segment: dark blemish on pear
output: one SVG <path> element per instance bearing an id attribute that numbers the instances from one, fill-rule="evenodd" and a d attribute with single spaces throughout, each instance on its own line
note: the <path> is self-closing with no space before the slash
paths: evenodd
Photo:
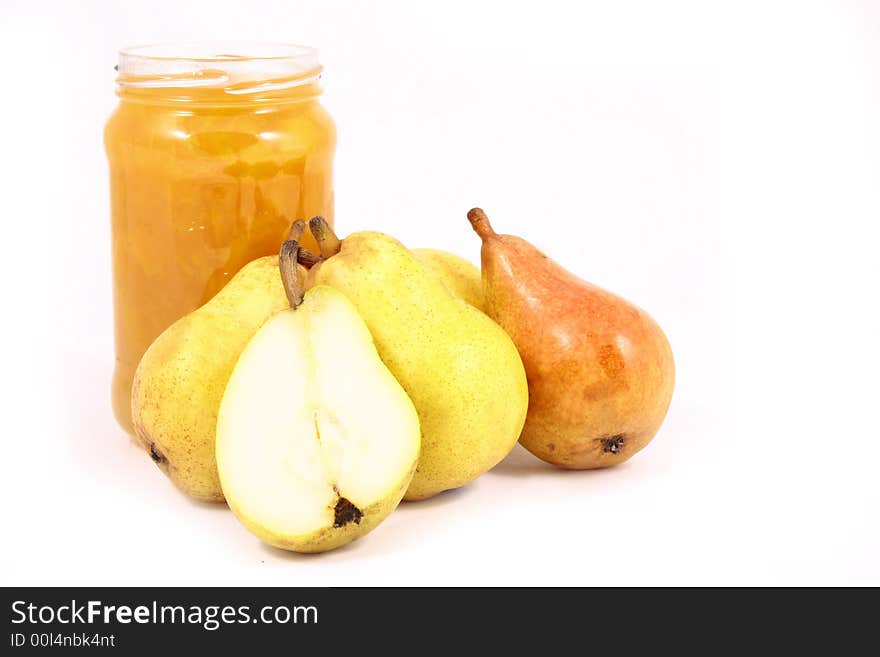
<path id="1" fill-rule="evenodd" d="M 158 464 L 167 464 L 167 458 L 160 452 L 156 448 L 155 443 L 150 443 L 150 456 L 153 461 Z"/>
<path id="2" fill-rule="evenodd" d="M 362 511 L 347 499 L 340 496 L 334 508 L 334 528 L 340 528 L 352 522 L 359 524 L 363 515 Z"/>
<path id="3" fill-rule="evenodd" d="M 617 435 L 609 438 L 600 439 L 603 449 L 601 450 L 605 453 L 617 454 L 621 452 L 625 441 L 623 435 Z"/>
<path id="4" fill-rule="evenodd" d="M 554 451 L 555 451 L 556 447 L 554 443 L 550 443 L 548 444 L 548 448 L 551 452 Z"/>

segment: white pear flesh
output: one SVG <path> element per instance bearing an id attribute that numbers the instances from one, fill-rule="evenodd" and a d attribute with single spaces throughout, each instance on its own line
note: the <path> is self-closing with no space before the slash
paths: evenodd
<path id="1" fill-rule="evenodd" d="M 336 548 L 369 532 L 398 505 L 414 473 L 420 450 L 420 425 L 413 403 L 378 356 L 371 335 L 353 304 L 341 293 L 324 285 L 308 291 L 300 307 L 280 312 L 265 323 L 244 349 L 230 378 L 220 406 L 216 442 L 217 465 L 225 498 L 238 519 L 261 540 L 280 548 L 303 552 L 318 552 Z"/>

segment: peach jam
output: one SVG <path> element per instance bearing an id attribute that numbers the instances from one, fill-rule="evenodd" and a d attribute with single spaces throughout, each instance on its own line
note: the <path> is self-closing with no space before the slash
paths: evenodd
<path id="1" fill-rule="evenodd" d="M 118 105 L 105 126 L 105 143 L 110 172 L 116 361 L 112 390 L 113 408 L 120 425 L 131 433 L 130 390 L 134 372 L 145 349 L 169 325 L 206 302 L 249 260 L 277 252 L 292 220 L 321 214 L 333 223 L 332 169 L 336 135 L 332 119 L 319 102 L 321 69 L 315 49 L 292 45 L 185 45 L 133 47 L 120 53 L 117 82 Z"/>

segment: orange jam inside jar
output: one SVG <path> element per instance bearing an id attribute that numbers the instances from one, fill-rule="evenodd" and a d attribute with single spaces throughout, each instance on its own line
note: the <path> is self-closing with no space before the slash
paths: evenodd
<path id="1" fill-rule="evenodd" d="M 135 369 L 148 346 L 168 325 L 207 302 L 244 264 L 257 257 L 277 253 L 292 220 L 322 215 L 333 224 L 332 168 L 336 136 L 333 120 L 319 102 L 321 69 L 315 49 L 290 45 L 226 46 L 194 45 L 186 46 L 146 46 L 121 51 L 117 77 L 119 104 L 105 127 L 105 143 L 110 172 L 116 359 L 112 388 L 113 410 L 120 425 L 131 433 L 130 390 Z"/>

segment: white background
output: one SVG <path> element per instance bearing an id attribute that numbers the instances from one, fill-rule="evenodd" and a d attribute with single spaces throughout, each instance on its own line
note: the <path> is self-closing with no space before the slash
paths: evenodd
<path id="1" fill-rule="evenodd" d="M 795 2 L 436 3 L 244 2 L 4 2 L 0 6 L 3 252 L 2 407 L 0 584 L 222 585 L 495 584 L 880 584 L 880 362 L 878 154 L 880 135 L 880 8 L 872 2 Z M 667 331 L 676 355 L 679 380 L 667 421 L 651 446 L 620 468 L 597 472 L 560 472 L 520 450 L 470 486 L 423 503 L 405 504 L 370 536 L 332 554 L 306 557 L 263 547 L 223 507 L 193 503 L 180 494 L 115 425 L 108 405 L 112 350 L 107 174 L 102 143 L 102 125 L 115 103 L 112 69 L 117 48 L 138 43 L 217 38 L 302 42 L 320 47 L 326 68 L 324 101 L 338 122 L 337 223 L 341 233 L 370 228 L 391 232 L 411 246 L 435 245 L 477 260 L 479 246 L 463 215 L 475 203 L 487 209 L 497 229 L 526 236 L 583 277 L 623 294 L 649 310 Z"/>

